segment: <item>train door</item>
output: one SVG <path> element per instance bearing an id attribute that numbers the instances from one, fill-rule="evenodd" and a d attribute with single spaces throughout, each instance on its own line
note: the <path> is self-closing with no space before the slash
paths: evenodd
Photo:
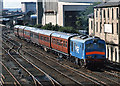
<path id="1" fill-rule="evenodd" d="M 83 52 L 82 47 L 83 46 L 81 42 L 79 45 L 79 58 L 82 59 Z"/>
<path id="2" fill-rule="evenodd" d="M 75 57 L 79 57 L 80 49 L 80 44 L 79 46 L 78 42 L 74 42 L 74 47 Z"/>

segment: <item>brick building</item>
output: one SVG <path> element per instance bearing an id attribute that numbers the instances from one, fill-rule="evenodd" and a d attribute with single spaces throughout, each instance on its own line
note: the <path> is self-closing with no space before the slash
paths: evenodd
<path id="1" fill-rule="evenodd" d="M 89 35 L 92 35 L 97 36 L 101 38 L 106 41 L 106 57 L 111 61 L 120 63 L 120 46 L 119 48 L 120 44 L 120 31 L 119 24 L 120 26 L 119 17 L 119 6 L 120 6 L 118 2 L 106 2 L 108 3 L 104 2 L 106 3 L 102 3 L 94 7 L 94 14 L 90 16 L 89 21 Z"/>

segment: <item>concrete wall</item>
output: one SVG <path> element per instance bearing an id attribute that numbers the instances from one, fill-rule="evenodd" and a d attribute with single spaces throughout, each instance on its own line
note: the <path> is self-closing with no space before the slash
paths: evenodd
<path id="1" fill-rule="evenodd" d="M 57 24 L 56 20 L 57 22 L 57 15 L 46 15 L 45 17 L 47 18 L 45 18 L 46 20 L 45 19 L 46 23 L 47 24 L 51 22 L 54 26 L 55 25 Z"/>

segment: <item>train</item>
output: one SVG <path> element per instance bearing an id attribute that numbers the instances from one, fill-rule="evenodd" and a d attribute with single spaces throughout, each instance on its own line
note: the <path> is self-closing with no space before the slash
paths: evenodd
<path id="1" fill-rule="evenodd" d="M 101 39 L 98 37 L 86 35 L 78 34 L 67 33 L 55 31 L 48 30 L 44 30 L 39 28 L 25 26 L 17 25 L 15 26 L 14 27 L 14 32 L 15 36 L 16 36 L 27 41 L 28 43 L 32 43 L 36 44 L 40 46 L 46 51 L 52 51 L 58 54 L 61 58 L 63 57 L 68 59 L 76 64 L 80 65 L 82 67 L 94 66 L 103 67 L 105 63 L 106 59 L 106 48 L 105 41 Z"/>

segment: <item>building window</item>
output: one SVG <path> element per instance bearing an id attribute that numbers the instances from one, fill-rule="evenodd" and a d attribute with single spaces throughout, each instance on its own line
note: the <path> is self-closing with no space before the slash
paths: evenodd
<path id="1" fill-rule="evenodd" d="M 116 15 L 117 13 L 117 18 L 119 18 L 119 10 L 118 7 L 116 13 L 117 11 Z"/>
<path id="2" fill-rule="evenodd" d="M 112 22 L 112 34 L 114 34 L 114 24 Z"/>
<path id="3" fill-rule="evenodd" d="M 107 51 L 108 49 L 107 56 L 109 59 L 109 46 L 108 48 Z"/>
<path id="4" fill-rule="evenodd" d="M 96 9 L 96 17 L 98 17 L 98 9 Z"/>
<path id="5" fill-rule="evenodd" d="M 92 26 L 93 22 L 91 20 L 91 29 L 93 29 L 93 26 L 92 28 L 93 24 Z"/>
<path id="6" fill-rule="evenodd" d="M 98 22 L 96 22 L 96 32 L 98 32 Z"/>
<path id="7" fill-rule="evenodd" d="M 104 11 L 104 19 L 105 17 L 105 9 Z"/>
<path id="8" fill-rule="evenodd" d="M 100 17 L 102 20 L 102 9 L 100 7 Z"/>
<path id="9" fill-rule="evenodd" d="M 115 47 L 115 61 L 117 61 L 117 49 Z"/>
<path id="10" fill-rule="evenodd" d="M 108 9 L 108 19 L 109 17 L 109 7 Z"/>
<path id="11" fill-rule="evenodd" d="M 112 19 L 114 18 L 114 13 L 113 12 L 114 12 L 112 7 Z"/>
<path id="12" fill-rule="evenodd" d="M 119 28 L 119 24 L 117 22 L 117 35 L 119 31 L 118 32 Z"/>
<path id="13" fill-rule="evenodd" d="M 100 34 L 102 31 L 102 22 L 100 22 Z"/>
<path id="14" fill-rule="evenodd" d="M 113 61 L 113 47 L 111 45 L 111 61 Z"/>

